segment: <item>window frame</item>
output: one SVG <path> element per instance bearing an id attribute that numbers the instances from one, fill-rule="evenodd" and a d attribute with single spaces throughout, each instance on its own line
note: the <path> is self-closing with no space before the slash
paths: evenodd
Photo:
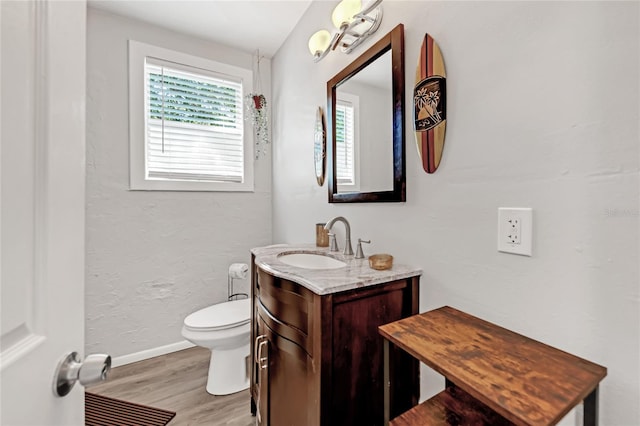
<path id="1" fill-rule="evenodd" d="M 336 108 L 339 103 L 345 103 L 350 105 L 353 110 L 353 146 L 352 150 L 353 154 L 353 183 L 341 183 L 336 175 L 336 184 L 339 191 L 348 192 L 356 192 L 360 191 L 360 139 L 359 100 L 359 96 L 342 91 L 338 94 L 336 102 Z"/>
<path id="2" fill-rule="evenodd" d="M 145 80 L 145 61 L 147 57 L 154 58 L 163 62 L 175 63 L 178 68 L 193 68 L 203 70 L 203 74 L 210 73 L 228 75 L 232 79 L 240 79 L 242 83 L 242 112 L 246 114 L 244 103 L 246 96 L 253 91 L 253 74 L 251 70 L 140 42 L 129 39 L 129 169 L 130 173 L 129 190 L 183 191 L 254 192 L 254 177 L 253 128 L 250 120 L 243 119 L 243 182 L 204 181 L 167 179 L 147 179 L 146 141 Z"/>

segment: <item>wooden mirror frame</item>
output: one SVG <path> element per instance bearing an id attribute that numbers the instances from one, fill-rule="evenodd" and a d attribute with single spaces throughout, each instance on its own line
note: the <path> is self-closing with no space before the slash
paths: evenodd
<path id="1" fill-rule="evenodd" d="M 329 203 L 384 202 L 406 202 L 406 170 L 405 147 L 405 101 L 404 30 L 403 23 L 399 25 L 377 42 L 334 77 L 327 82 L 327 110 L 329 139 L 328 150 L 328 195 Z M 336 163 L 336 122 L 335 118 L 336 98 L 336 88 L 380 57 L 391 50 L 392 78 L 392 103 L 393 185 L 393 190 L 373 192 L 338 192 Z"/>
<path id="2" fill-rule="evenodd" d="M 317 182 L 319 186 L 323 186 L 325 179 L 327 150 L 326 147 L 326 128 L 325 117 L 321 107 L 318 107 L 316 114 L 316 120 L 314 132 L 314 166 Z"/>

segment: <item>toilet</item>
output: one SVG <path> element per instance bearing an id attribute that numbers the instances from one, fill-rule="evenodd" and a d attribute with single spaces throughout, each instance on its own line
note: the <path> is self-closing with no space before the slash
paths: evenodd
<path id="1" fill-rule="evenodd" d="M 184 320 L 182 331 L 182 336 L 194 344 L 211 350 L 211 355 L 206 389 L 208 393 L 215 395 L 227 395 L 249 388 L 248 365 L 247 361 L 250 351 L 250 298 L 216 304 L 199 310 L 187 316 Z"/>

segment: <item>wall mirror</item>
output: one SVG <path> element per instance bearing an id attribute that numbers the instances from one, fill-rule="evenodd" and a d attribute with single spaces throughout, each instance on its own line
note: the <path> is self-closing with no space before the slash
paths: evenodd
<path id="1" fill-rule="evenodd" d="M 326 156 L 326 126 L 323 112 L 321 107 L 319 107 L 316 113 L 316 117 L 314 133 L 314 161 L 315 173 L 318 185 L 323 186 L 325 178 Z"/>
<path id="2" fill-rule="evenodd" d="M 404 202 L 406 198 L 404 100 L 404 29 L 401 23 L 334 77 L 327 83 L 328 151 L 328 187 L 329 203 L 348 202 Z"/>

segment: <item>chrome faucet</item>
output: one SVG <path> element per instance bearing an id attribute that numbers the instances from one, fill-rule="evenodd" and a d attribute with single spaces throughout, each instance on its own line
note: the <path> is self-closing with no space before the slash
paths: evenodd
<path id="1" fill-rule="evenodd" d="M 349 256 L 354 255 L 351 243 L 350 229 L 350 225 L 346 218 L 342 217 L 341 215 L 330 220 L 324 227 L 325 230 L 330 231 L 332 227 L 335 223 L 337 221 L 343 222 L 345 227 L 345 246 L 343 254 Z M 338 251 L 337 245 L 332 245 L 329 251 Z"/>

